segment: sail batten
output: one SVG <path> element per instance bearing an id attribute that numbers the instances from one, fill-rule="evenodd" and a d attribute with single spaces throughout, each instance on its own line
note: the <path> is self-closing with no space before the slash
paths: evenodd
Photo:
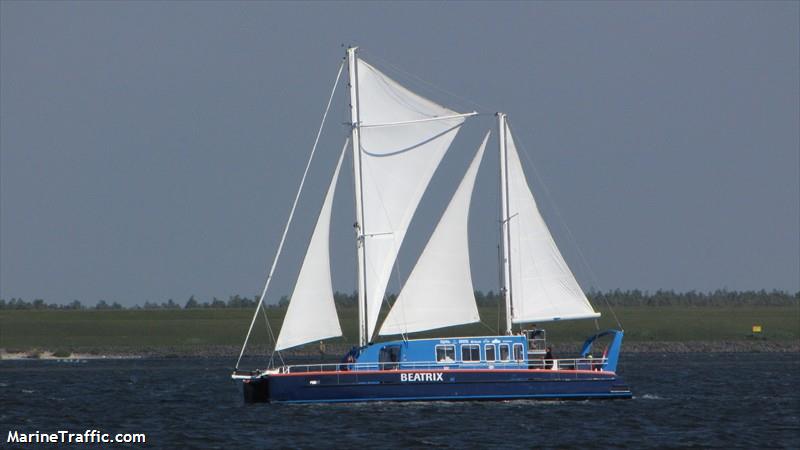
<path id="1" fill-rule="evenodd" d="M 279 351 L 314 341 L 341 336 L 342 333 L 334 302 L 330 266 L 330 223 L 335 190 L 344 154 L 347 148 L 346 143 L 340 155 L 312 235 L 276 344 L 275 350 Z"/>
<path id="2" fill-rule="evenodd" d="M 363 216 L 360 231 L 363 242 L 364 262 L 363 267 L 366 289 L 366 330 L 368 339 L 374 334 L 380 310 L 396 258 L 408 227 L 420 201 L 434 173 L 467 116 L 437 104 L 409 90 L 361 59 L 357 59 L 358 119 L 361 124 L 358 128 L 362 202 Z"/>
<path id="3" fill-rule="evenodd" d="M 510 278 L 513 286 L 512 297 L 513 310 L 511 315 L 512 322 L 517 324 L 561 320 L 571 320 L 600 317 L 599 313 L 595 312 L 561 254 L 538 208 L 525 176 L 516 146 L 510 131 L 506 124 L 506 139 L 508 178 L 508 204 L 510 271 Z"/>
<path id="4" fill-rule="evenodd" d="M 474 296 L 469 257 L 468 219 L 472 194 L 477 174 L 489 136 L 487 133 L 468 169 L 442 216 L 400 294 L 381 327 L 380 334 L 384 335 L 417 332 L 477 322 L 480 318 Z"/>

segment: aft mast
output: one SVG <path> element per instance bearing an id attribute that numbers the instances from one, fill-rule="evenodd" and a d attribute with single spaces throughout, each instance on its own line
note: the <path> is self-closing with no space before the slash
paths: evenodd
<path id="1" fill-rule="evenodd" d="M 360 126 L 357 67 L 356 53 L 357 47 L 348 47 L 347 52 L 349 82 L 353 159 L 353 168 L 355 188 L 355 198 L 356 220 L 354 226 L 356 235 L 357 253 L 357 277 L 358 283 L 357 287 L 358 297 L 359 325 L 359 346 L 365 346 L 369 340 L 369 333 L 367 329 L 367 310 L 365 264 L 364 216 L 363 201 L 360 141 Z"/>
<path id="2" fill-rule="evenodd" d="M 502 113 L 497 113 L 498 121 L 498 128 L 500 168 L 501 214 L 500 218 L 502 246 L 502 263 L 503 285 L 502 289 L 505 301 L 506 323 L 506 335 L 512 335 L 512 313 L 513 309 L 512 302 L 512 287 L 510 257 L 510 231 L 509 202 L 508 162 L 507 143 L 506 144 L 507 135 L 506 114 Z"/>

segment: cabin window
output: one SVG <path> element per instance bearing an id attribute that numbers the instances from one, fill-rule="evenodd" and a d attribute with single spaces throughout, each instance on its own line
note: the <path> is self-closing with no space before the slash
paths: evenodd
<path id="1" fill-rule="evenodd" d="M 379 357 L 379 361 L 381 364 L 381 370 L 394 370 L 398 368 L 400 360 L 400 356 L 401 348 L 399 345 L 393 345 L 384 347 L 380 350 Z"/>
<path id="2" fill-rule="evenodd" d="M 443 362 L 447 363 L 455 361 L 455 345 L 439 345 L 435 347 L 436 351 L 436 362 Z"/>
<path id="3" fill-rule="evenodd" d="M 500 344 L 499 348 L 500 352 L 500 360 L 503 361 L 509 361 L 510 359 L 510 348 L 509 344 Z"/>
<path id="4" fill-rule="evenodd" d="M 522 344 L 514 344 L 514 359 L 517 361 L 523 361 L 524 359 L 524 348 Z"/>
<path id="5" fill-rule="evenodd" d="M 468 345 L 461 345 L 461 356 L 463 362 L 480 362 L 480 346 L 476 344 L 470 344 Z"/>
<path id="6" fill-rule="evenodd" d="M 492 344 L 489 344 L 485 345 L 485 357 L 487 362 L 491 362 L 495 361 L 495 346 Z"/>

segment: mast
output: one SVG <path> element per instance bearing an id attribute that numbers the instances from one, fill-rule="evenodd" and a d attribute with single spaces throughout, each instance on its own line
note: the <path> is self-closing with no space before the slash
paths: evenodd
<path id="1" fill-rule="evenodd" d="M 347 52 L 350 100 L 353 159 L 353 168 L 355 188 L 355 198 L 356 220 L 354 226 L 356 235 L 357 255 L 358 264 L 357 264 L 359 327 L 359 346 L 367 345 L 369 338 L 367 328 L 367 318 L 365 260 L 364 218 L 360 142 L 360 124 L 358 90 L 357 61 L 356 51 L 358 47 L 348 47 Z"/>
<path id="2" fill-rule="evenodd" d="M 512 334 L 512 313 L 513 309 L 512 302 L 512 285 L 510 265 L 510 232 L 509 201 L 508 166 L 506 135 L 507 131 L 506 116 L 504 113 L 497 113 L 498 121 L 498 127 L 500 170 L 501 212 L 500 222 L 501 226 L 502 254 L 502 265 L 503 285 L 502 290 L 505 301 L 506 323 L 506 334 Z"/>

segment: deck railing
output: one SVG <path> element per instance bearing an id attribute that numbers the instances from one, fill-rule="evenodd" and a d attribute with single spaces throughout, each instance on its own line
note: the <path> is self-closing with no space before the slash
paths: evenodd
<path id="1" fill-rule="evenodd" d="M 277 372 L 281 374 L 311 372 L 345 372 L 395 370 L 440 370 L 463 369 L 517 369 L 562 370 L 601 370 L 607 360 L 606 358 L 576 358 L 574 359 L 555 359 L 551 360 L 537 359 L 526 361 L 500 361 L 488 362 L 484 361 L 466 362 L 444 361 L 440 362 L 432 361 L 399 362 L 361 363 L 337 363 L 290 365 L 278 367 Z"/>

